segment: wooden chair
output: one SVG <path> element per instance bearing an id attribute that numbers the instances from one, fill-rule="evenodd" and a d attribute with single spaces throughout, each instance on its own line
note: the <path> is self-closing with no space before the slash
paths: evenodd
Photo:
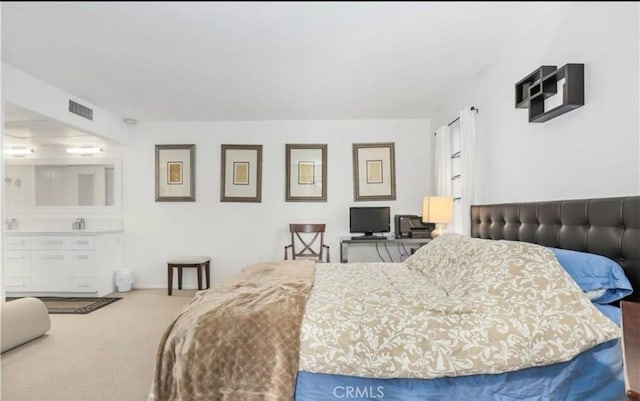
<path id="1" fill-rule="evenodd" d="M 621 301 L 622 317 L 622 344 L 624 371 L 626 394 L 629 399 L 633 401 L 640 401 L 640 303 L 625 301 Z"/>
<path id="2" fill-rule="evenodd" d="M 289 226 L 291 237 L 291 244 L 284 246 L 284 259 L 288 261 L 288 253 L 287 251 L 290 247 L 293 261 L 299 258 L 308 258 L 317 259 L 322 262 L 324 250 L 326 249 L 326 262 L 330 263 L 329 246 L 324 244 L 324 240 L 325 224 L 290 224 Z M 319 238 L 318 246 L 314 249 L 313 246 Z M 298 247 L 298 243 L 302 249 L 297 252 Z"/>

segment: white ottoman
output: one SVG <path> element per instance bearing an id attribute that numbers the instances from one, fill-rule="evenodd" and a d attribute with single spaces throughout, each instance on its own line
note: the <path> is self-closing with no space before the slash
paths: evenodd
<path id="1" fill-rule="evenodd" d="M 47 308 L 43 302 L 36 298 L 26 297 L 7 302 L 3 302 L 1 308 L 1 352 L 4 352 L 43 335 L 50 329 L 50 320 Z"/>

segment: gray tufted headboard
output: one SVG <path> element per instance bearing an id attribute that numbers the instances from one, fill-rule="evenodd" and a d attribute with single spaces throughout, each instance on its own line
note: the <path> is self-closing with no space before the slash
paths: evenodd
<path id="1" fill-rule="evenodd" d="M 622 266 L 634 289 L 634 293 L 627 300 L 640 301 L 640 196 L 575 200 L 477 205 L 471 207 L 471 236 L 486 239 L 501 239 L 534 243 L 546 246 L 586 252 L 603 255 L 616 261 Z"/>

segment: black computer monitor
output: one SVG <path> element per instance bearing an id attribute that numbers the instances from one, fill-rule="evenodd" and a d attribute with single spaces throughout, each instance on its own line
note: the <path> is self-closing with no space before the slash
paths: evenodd
<path id="1" fill-rule="evenodd" d="M 350 207 L 350 233 L 362 233 L 366 236 L 370 236 L 374 233 L 385 233 L 390 231 L 390 207 Z"/>

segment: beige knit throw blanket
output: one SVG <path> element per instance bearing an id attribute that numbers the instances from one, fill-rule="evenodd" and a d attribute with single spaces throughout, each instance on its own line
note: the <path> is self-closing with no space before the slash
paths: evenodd
<path id="1" fill-rule="evenodd" d="M 149 400 L 160 401 L 249 401 L 290 400 L 293 393 L 298 368 L 300 331 L 306 300 L 314 279 L 314 262 L 308 261 L 259 263 L 249 266 L 233 277 L 209 290 L 198 292 L 192 302 L 178 316 L 164 334 L 159 346 L 152 388 Z"/>

